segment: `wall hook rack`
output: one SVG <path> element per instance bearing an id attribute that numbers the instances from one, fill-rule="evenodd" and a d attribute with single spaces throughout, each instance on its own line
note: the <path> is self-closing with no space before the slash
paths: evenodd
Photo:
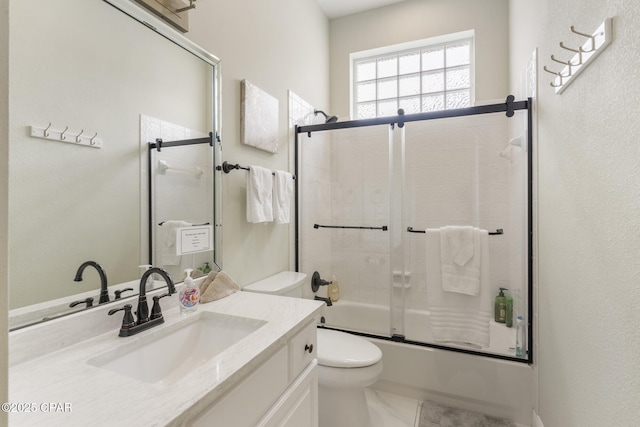
<path id="1" fill-rule="evenodd" d="M 97 138 L 98 134 L 97 131 L 93 137 L 84 133 L 84 128 L 78 134 L 69 132 L 69 127 L 67 124 L 63 130 L 58 130 L 52 129 L 52 125 L 50 121 L 46 127 L 30 126 L 30 137 L 39 138 L 54 141 L 67 143 L 95 148 L 102 148 L 102 139 Z"/>
<path id="2" fill-rule="evenodd" d="M 571 32 L 587 39 L 581 46 L 574 48 L 566 45 L 562 41 L 558 44 L 562 49 L 574 53 L 571 59 L 564 61 L 557 59 L 553 54 L 550 59 L 565 66 L 562 70 L 558 72 L 553 71 L 544 66 L 544 70 L 556 76 L 550 84 L 555 90 L 555 94 L 561 94 L 572 81 L 603 51 L 612 42 L 612 18 L 608 18 L 591 34 L 587 34 L 576 30 L 574 26 L 569 27 Z"/>

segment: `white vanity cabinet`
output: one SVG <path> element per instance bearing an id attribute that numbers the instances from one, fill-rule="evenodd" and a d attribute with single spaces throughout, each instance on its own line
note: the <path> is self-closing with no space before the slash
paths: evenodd
<path id="1" fill-rule="evenodd" d="M 203 411 L 191 419 L 186 425 L 197 427 L 203 426 L 264 427 L 317 427 L 318 419 L 317 344 L 316 324 L 312 321 L 307 324 L 271 357 L 261 365 L 253 370 L 247 377 L 230 391 L 215 402 L 210 408 Z"/>

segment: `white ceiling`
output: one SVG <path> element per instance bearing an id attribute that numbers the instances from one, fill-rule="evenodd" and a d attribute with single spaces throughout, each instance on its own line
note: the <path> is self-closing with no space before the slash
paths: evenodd
<path id="1" fill-rule="evenodd" d="M 377 8 L 391 4 L 398 3 L 405 0 L 316 0 L 329 19 L 332 19 L 368 10 Z"/>

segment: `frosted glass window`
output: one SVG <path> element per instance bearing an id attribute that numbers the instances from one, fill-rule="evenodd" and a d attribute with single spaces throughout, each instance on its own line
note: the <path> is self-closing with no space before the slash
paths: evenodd
<path id="1" fill-rule="evenodd" d="M 422 103 L 422 108 L 423 112 L 436 111 L 443 110 L 445 109 L 444 94 L 438 95 L 429 95 L 423 96 Z"/>
<path id="2" fill-rule="evenodd" d="M 445 51 L 443 47 L 434 49 L 422 51 L 422 70 L 425 71 L 433 70 L 437 69 L 441 69 L 445 67 L 444 58 L 444 53 Z"/>
<path id="3" fill-rule="evenodd" d="M 376 106 L 376 102 L 370 102 L 368 103 L 362 103 L 357 105 L 356 119 L 364 119 L 375 118 L 377 115 Z"/>
<path id="4" fill-rule="evenodd" d="M 379 80 L 378 85 L 377 91 L 378 89 L 377 98 L 379 99 L 396 98 L 398 91 L 397 92 L 398 85 L 396 77 L 391 79 Z"/>
<path id="5" fill-rule="evenodd" d="M 377 64 L 378 73 L 377 78 L 382 78 L 389 77 L 397 75 L 397 63 L 398 59 L 396 55 L 392 57 L 389 57 L 378 59 Z"/>
<path id="6" fill-rule="evenodd" d="M 356 64 L 356 80 L 359 81 L 372 80 L 376 78 L 376 60 L 370 60 L 366 61 Z"/>
<path id="7" fill-rule="evenodd" d="M 378 117 L 381 117 L 397 115 L 398 105 L 398 101 L 395 99 L 391 100 L 383 101 L 378 102 Z"/>
<path id="8" fill-rule="evenodd" d="M 447 71 L 446 84 L 447 90 L 461 89 L 470 87 L 470 71 L 468 67 L 458 68 Z"/>
<path id="9" fill-rule="evenodd" d="M 450 38 L 450 41 L 431 44 L 427 41 L 421 46 L 415 43 L 397 46 L 398 50 L 394 52 L 387 49 L 382 54 L 353 59 L 352 68 L 353 79 L 352 83 L 352 96 L 354 119 L 361 119 L 397 115 L 397 108 L 403 108 L 406 114 L 411 114 L 448 109 L 470 107 L 473 101 L 473 38 Z"/>
<path id="10" fill-rule="evenodd" d="M 444 71 L 437 71 L 435 72 L 427 73 L 423 74 L 422 79 L 422 93 L 439 92 L 444 91 L 445 88 L 444 83 Z"/>
<path id="11" fill-rule="evenodd" d="M 416 95 L 420 94 L 421 90 L 421 84 L 419 75 L 411 75 L 407 76 L 403 76 L 399 78 L 399 96 L 403 96 Z"/>
<path id="12" fill-rule="evenodd" d="M 375 82 L 369 82 L 365 83 L 361 83 L 357 84 L 357 102 L 375 101 L 376 97 L 376 86 Z"/>
<path id="13" fill-rule="evenodd" d="M 461 65 L 466 65 L 470 64 L 470 44 L 459 44 L 457 45 L 447 46 L 446 51 L 446 62 L 448 67 L 453 67 Z"/>
<path id="14" fill-rule="evenodd" d="M 420 64 L 421 64 L 419 52 L 412 52 L 412 53 L 400 55 L 399 60 L 399 74 L 405 74 L 416 73 L 420 71 Z"/>
<path id="15" fill-rule="evenodd" d="M 416 114 L 421 112 L 421 100 L 419 96 L 418 97 L 402 98 L 399 101 L 399 108 L 403 109 L 405 114 Z"/>
<path id="16" fill-rule="evenodd" d="M 446 96 L 446 108 L 449 109 L 464 108 L 470 106 L 470 97 L 468 91 L 457 91 L 455 92 L 448 92 Z"/>

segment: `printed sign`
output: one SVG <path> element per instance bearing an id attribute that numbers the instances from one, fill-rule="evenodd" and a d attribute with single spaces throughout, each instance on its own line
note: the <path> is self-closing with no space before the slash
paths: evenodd
<path id="1" fill-rule="evenodd" d="M 201 226 L 181 227 L 176 229 L 176 255 L 185 255 L 213 250 L 213 229 L 211 225 Z"/>

